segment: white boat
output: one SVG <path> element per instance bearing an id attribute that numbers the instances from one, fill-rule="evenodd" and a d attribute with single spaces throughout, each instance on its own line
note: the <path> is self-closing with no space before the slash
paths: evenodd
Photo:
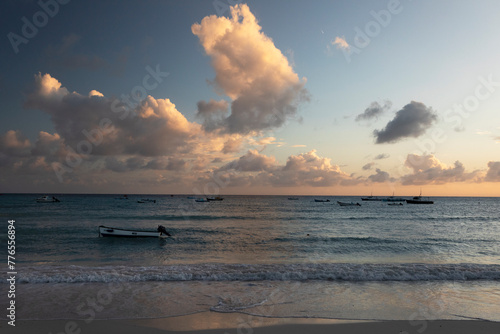
<path id="1" fill-rule="evenodd" d="M 361 206 L 361 204 L 352 202 L 345 202 L 337 201 L 337 203 L 341 206 Z"/>
<path id="2" fill-rule="evenodd" d="M 36 199 L 36 202 L 41 203 L 47 203 L 60 202 L 60 200 L 59 200 L 53 196 L 50 196 L 46 195 L 41 197 L 40 197 Z"/>
<path id="3" fill-rule="evenodd" d="M 167 236 L 171 236 L 162 225 L 158 225 L 157 231 L 132 230 L 111 227 L 107 227 L 102 225 L 99 228 L 99 236 L 102 237 L 155 237 L 166 238 Z"/>

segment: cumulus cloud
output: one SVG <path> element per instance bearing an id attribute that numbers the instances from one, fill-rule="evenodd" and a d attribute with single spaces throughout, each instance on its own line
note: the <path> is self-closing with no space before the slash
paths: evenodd
<path id="1" fill-rule="evenodd" d="M 489 162 L 488 163 L 488 169 L 484 180 L 488 182 L 500 182 L 500 161 L 491 161 Z"/>
<path id="2" fill-rule="evenodd" d="M 350 45 L 348 43 L 345 39 L 344 37 L 340 37 L 338 35 L 332 43 L 332 45 L 334 45 L 339 49 L 348 50 L 350 49 Z"/>
<path id="3" fill-rule="evenodd" d="M 199 101 L 197 104 L 197 110 L 198 108 L 197 116 L 204 120 L 203 127 L 208 131 L 212 131 L 216 129 L 220 128 L 224 121 L 225 116 L 228 112 L 229 103 L 224 100 L 216 101 L 212 99 L 208 102 L 204 101 Z"/>
<path id="4" fill-rule="evenodd" d="M 299 186 L 326 187 L 338 185 L 349 185 L 358 183 L 362 181 L 352 179 L 352 177 L 341 170 L 339 166 L 332 164 L 330 159 L 318 156 L 315 150 L 311 150 L 310 152 L 289 156 L 285 165 L 279 165 L 273 157 L 269 157 L 255 151 L 250 151 L 242 157 L 227 164 L 218 171 L 235 172 L 241 172 L 228 177 L 231 186 L 234 186 L 233 180 L 238 180 L 238 184 L 265 186 L 286 187 Z M 241 173 L 243 172 L 254 172 L 252 173 Z"/>
<path id="5" fill-rule="evenodd" d="M 255 150 L 249 150 L 246 154 L 242 156 L 238 159 L 231 162 L 223 166 L 220 170 L 232 170 L 248 172 L 251 171 L 268 171 L 273 169 L 276 165 L 276 161 L 274 157 L 269 157 L 262 154 Z"/>
<path id="6" fill-rule="evenodd" d="M 9 130 L 5 134 L 0 136 L 0 151 L 9 156 L 18 156 L 20 157 L 28 155 L 30 150 L 31 144 L 29 140 L 19 131 Z"/>
<path id="7" fill-rule="evenodd" d="M 408 168 L 412 169 L 413 173 L 406 175 L 401 178 L 401 184 L 406 185 L 442 184 L 453 182 L 461 182 L 477 180 L 478 172 L 466 172 L 462 162 L 456 161 L 453 166 L 449 167 L 442 163 L 433 155 L 424 155 L 408 154 L 405 164 Z"/>
<path id="8" fill-rule="evenodd" d="M 374 131 L 374 135 L 376 139 L 376 144 L 389 143 L 394 143 L 402 139 L 410 137 L 418 137 L 424 134 L 428 128 L 429 128 L 437 121 L 438 117 L 430 107 L 426 107 L 423 103 L 413 101 L 397 112 L 395 118 L 388 123 L 384 129 Z"/>
<path id="9" fill-rule="evenodd" d="M 392 106 L 392 102 L 390 101 L 386 101 L 385 100 L 384 105 L 380 105 L 378 102 L 374 101 L 370 105 L 363 113 L 358 115 L 355 120 L 356 121 L 370 120 L 374 118 L 376 119 L 380 116 L 385 112 L 389 110 Z"/>
<path id="10" fill-rule="evenodd" d="M 28 96 L 25 107 L 35 109 L 39 109 L 50 115 L 59 136 L 64 140 L 65 144 L 76 150 L 81 147 L 83 142 L 91 142 L 92 146 L 85 145 L 85 153 L 101 155 L 139 154 L 145 156 L 159 156 L 192 149 L 192 145 L 201 131 L 201 126 L 196 123 L 191 123 L 180 113 L 169 99 L 157 99 L 149 96 L 139 103 L 130 113 L 136 116 L 123 118 L 125 111 L 123 104 L 119 100 L 106 98 L 100 93 L 94 90 L 89 95 L 82 95 L 75 92 L 70 93 L 59 81 L 48 74 L 43 75 L 39 74 L 35 76 L 35 86 L 33 90 Z"/>
<path id="11" fill-rule="evenodd" d="M 217 122 L 212 121 L 206 124 L 207 129 L 213 130 L 215 124 L 224 132 L 245 134 L 255 131 L 259 131 L 279 127 L 289 118 L 295 116 L 299 102 L 307 99 L 308 94 L 304 87 L 306 80 L 298 77 L 281 51 L 277 49 L 272 40 L 261 31 L 261 27 L 247 5 L 242 4 L 231 7 L 231 18 L 212 16 L 205 17 L 199 24 L 192 24 L 192 33 L 197 36 L 207 55 L 211 57 L 216 76 L 213 82 L 218 92 L 226 95 L 232 99 L 231 112 L 227 117 L 219 115 Z"/>
<path id="12" fill-rule="evenodd" d="M 395 182 L 397 180 L 394 178 L 390 177 L 389 173 L 388 173 L 377 168 L 376 170 L 376 174 L 373 174 L 368 177 L 368 180 L 375 183 Z"/>

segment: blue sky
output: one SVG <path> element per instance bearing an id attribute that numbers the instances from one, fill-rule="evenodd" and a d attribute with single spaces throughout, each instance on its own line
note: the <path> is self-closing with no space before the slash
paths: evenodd
<path id="1" fill-rule="evenodd" d="M 318 194 L 413 193 L 424 187 L 429 195 L 473 194 L 499 196 L 500 86 L 500 45 L 494 41 L 500 29 L 498 1 L 444 1 L 248 1 L 241 17 L 255 17 L 258 24 L 240 27 L 248 36 L 244 38 L 226 35 L 211 54 L 191 28 L 212 15 L 217 25 L 225 24 L 221 17 L 232 18 L 226 1 L 67 1 L 41 1 L 59 10 L 15 51 L 8 34 L 23 37 L 23 18 L 33 24 L 34 17 L 43 18 L 43 9 L 37 1 L 9 1 L 1 4 L 2 38 L 0 73 L 0 97 L 3 103 L 0 119 L 0 167 L 3 171 L 0 191 L 119 192 L 190 193 L 207 185 L 216 173 L 225 179 L 216 190 L 222 193 Z M 141 125 L 114 123 L 117 138 L 104 137 L 104 144 L 89 154 L 79 154 L 83 161 L 59 178 L 54 170 L 84 138 L 78 133 L 95 128 L 107 112 L 103 106 L 141 86 L 149 68 L 168 73 L 154 89 L 146 91 L 153 99 L 139 104 Z M 45 74 L 67 90 L 67 98 L 79 96 L 80 107 L 55 102 L 41 95 Z M 175 105 L 156 110 L 157 123 L 146 108 L 166 99 Z M 227 73 L 238 73 L 241 78 L 259 83 L 241 87 L 231 96 L 232 85 L 243 84 Z M 97 109 L 87 110 L 95 101 L 87 95 L 94 89 L 104 96 Z M 150 144 L 155 149 L 140 146 L 142 136 L 149 133 L 158 141 Z M 385 131 L 392 140 L 377 144 L 374 131 Z M 384 106 L 368 118 L 356 118 L 371 106 Z M 219 32 L 206 24 L 202 35 L 210 39 Z M 231 71 L 212 63 L 230 59 Z M 199 111 L 198 102 L 207 101 L 210 111 Z M 171 125 L 185 117 L 181 130 Z M 222 110 L 210 101 L 225 103 L 227 110 Z M 253 60 L 267 69 L 250 67 Z M 127 140 L 120 145 L 113 141 L 122 136 Z M 346 44 L 333 44 L 338 37 Z M 167 145 L 178 138 L 175 148 Z M 237 50 L 251 50 L 235 56 Z M 40 137 L 41 131 L 53 137 Z M 271 80 L 274 72 L 281 79 Z M 366 40 L 356 40 L 362 34 Z"/>

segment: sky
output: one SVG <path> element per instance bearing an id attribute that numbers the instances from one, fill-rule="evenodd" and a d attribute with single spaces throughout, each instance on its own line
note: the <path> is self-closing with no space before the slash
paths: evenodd
<path id="1" fill-rule="evenodd" d="M 500 43 L 495 39 L 500 32 L 499 1 L 375 0 L 371 1 L 235 0 L 137 1 L 27 0 L 1 2 L 2 40 L 0 50 L 0 193 L 24 192 L 55 193 L 340 195 L 413 196 L 421 192 L 426 196 L 500 196 Z"/>

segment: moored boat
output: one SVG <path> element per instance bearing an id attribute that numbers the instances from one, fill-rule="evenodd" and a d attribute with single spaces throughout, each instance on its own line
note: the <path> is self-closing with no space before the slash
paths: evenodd
<path id="1" fill-rule="evenodd" d="M 328 199 L 314 199 L 315 202 L 330 202 L 330 200 Z"/>
<path id="2" fill-rule="evenodd" d="M 420 195 L 418 196 L 413 197 L 412 199 L 406 200 L 406 203 L 409 204 L 434 204 L 434 201 L 432 201 L 428 199 L 427 200 L 423 199 L 420 191 Z"/>
<path id="3" fill-rule="evenodd" d="M 159 225 L 156 231 L 133 230 L 120 228 L 108 227 L 101 225 L 99 228 L 99 236 L 104 237 L 155 237 L 166 238 L 167 236 L 171 236 L 162 225 Z"/>
<path id="4" fill-rule="evenodd" d="M 216 197 L 208 197 L 206 198 L 208 202 L 209 201 L 222 201 L 224 198 L 218 196 Z"/>
<path id="5" fill-rule="evenodd" d="M 60 200 L 53 196 L 50 196 L 47 195 L 40 197 L 36 199 L 36 202 L 41 203 L 49 203 L 60 202 Z"/>
<path id="6" fill-rule="evenodd" d="M 352 202 L 345 202 L 337 201 L 337 203 L 341 206 L 361 206 L 361 204 Z"/>

